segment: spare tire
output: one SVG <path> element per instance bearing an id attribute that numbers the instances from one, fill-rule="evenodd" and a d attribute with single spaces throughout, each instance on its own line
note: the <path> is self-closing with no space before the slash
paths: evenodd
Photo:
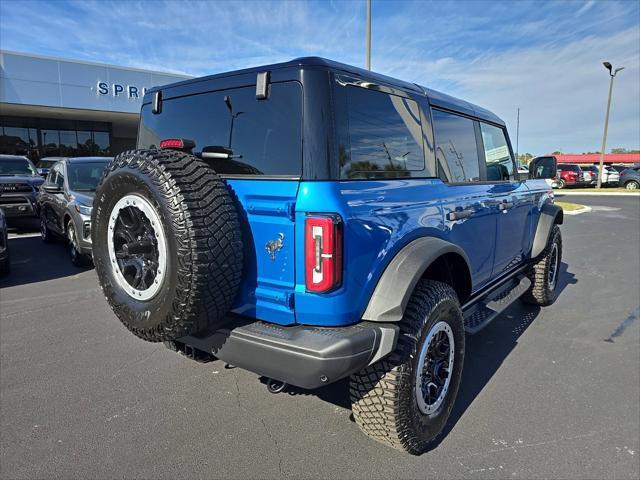
<path id="1" fill-rule="evenodd" d="M 193 155 L 173 150 L 133 150 L 118 155 L 105 170 L 95 195 L 92 216 L 93 259 L 100 284 L 107 300 L 121 322 L 138 337 L 151 342 L 166 341 L 214 328 L 222 324 L 237 294 L 242 275 L 243 247 L 239 216 L 232 196 L 226 185 L 209 166 Z"/>

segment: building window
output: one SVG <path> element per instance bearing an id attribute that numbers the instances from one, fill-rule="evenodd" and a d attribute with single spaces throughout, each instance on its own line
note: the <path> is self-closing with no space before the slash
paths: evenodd
<path id="1" fill-rule="evenodd" d="M 46 156 L 66 156 L 70 157 L 85 156 L 111 156 L 111 137 L 109 131 L 109 124 L 100 122 L 87 122 L 39 118 L 21 117 L 0 117 L 0 154 L 24 155 L 35 161 Z"/>

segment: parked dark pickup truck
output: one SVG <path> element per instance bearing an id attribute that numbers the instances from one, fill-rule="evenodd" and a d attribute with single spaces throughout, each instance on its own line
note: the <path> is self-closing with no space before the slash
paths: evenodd
<path id="1" fill-rule="evenodd" d="M 6 155 L 0 155 L 0 208 L 2 208 L 7 218 L 31 216 L 37 216 L 37 207 L 36 198 L 37 192 L 40 186 L 44 181 L 31 161 L 27 158 L 22 156 Z"/>

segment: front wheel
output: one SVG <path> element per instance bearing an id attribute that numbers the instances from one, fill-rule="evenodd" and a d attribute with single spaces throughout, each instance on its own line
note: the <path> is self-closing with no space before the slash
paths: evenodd
<path id="1" fill-rule="evenodd" d="M 77 234 L 74 223 L 71 219 L 68 223 L 67 228 L 68 246 L 71 260 L 72 264 L 78 267 L 86 266 L 90 264 L 90 257 L 82 253 L 80 249 L 77 237 Z"/>
<path id="2" fill-rule="evenodd" d="M 547 246 L 537 259 L 528 269 L 527 275 L 531 281 L 531 288 L 522 296 L 522 300 L 528 303 L 541 306 L 548 306 L 555 302 L 557 295 L 556 290 L 560 274 L 560 270 L 562 255 L 562 239 L 560 229 L 558 225 L 554 225 L 549 238 Z"/>
<path id="3" fill-rule="evenodd" d="M 400 323 L 400 334 L 396 349 L 390 356 L 364 369 L 351 377 L 350 390 L 352 409 L 356 422 L 363 432 L 378 441 L 398 449 L 414 454 L 422 454 L 442 432 L 452 409 L 461 379 L 465 344 L 463 317 L 456 293 L 448 284 L 423 279 L 418 284 L 406 308 L 404 316 Z"/>
<path id="4" fill-rule="evenodd" d="M 639 182 L 635 180 L 631 180 L 627 182 L 626 182 L 624 186 L 625 186 L 625 189 L 630 190 L 636 190 L 640 189 L 640 182 Z"/>
<path id="5" fill-rule="evenodd" d="M 51 243 L 55 240 L 53 232 L 49 229 L 44 212 L 40 212 L 40 231 L 41 239 L 46 243 Z"/>

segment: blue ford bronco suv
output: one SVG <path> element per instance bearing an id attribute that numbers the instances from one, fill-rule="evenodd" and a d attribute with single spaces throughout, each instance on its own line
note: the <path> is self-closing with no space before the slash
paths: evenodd
<path id="1" fill-rule="evenodd" d="M 206 354 L 267 377 L 275 391 L 288 383 L 311 390 L 350 376 L 350 394 L 354 419 L 364 432 L 379 441 L 414 454 L 423 453 L 443 429 L 452 408 L 461 378 L 466 333 L 478 331 L 518 298 L 542 306 L 555 301 L 562 249 L 560 229 L 564 216 L 544 178 L 553 178 L 557 170 L 552 158 L 531 165 L 530 178 L 520 180 L 504 122 L 485 109 L 423 87 L 320 58 L 301 58 L 289 62 L 193 79 L 149 90 L 144 97 L 136 149 L 118 155 L 105 170 L 93 202 L 92 235 L 94 263 L 104 294 L 119 319 L 134 335 L 151 342 L 165 342 L 169 347 L 193 357 Z"/>

